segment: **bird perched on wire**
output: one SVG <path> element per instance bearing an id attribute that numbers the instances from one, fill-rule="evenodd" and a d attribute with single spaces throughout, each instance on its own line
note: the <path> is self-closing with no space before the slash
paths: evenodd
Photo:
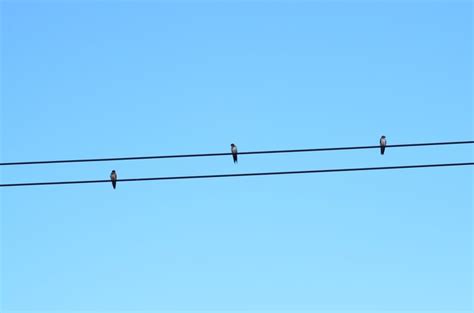
<path id="1" fill-rule="evenodd" d="M 384 155 L 385 149 L 387 142 L 386 138 L 385 136 L 381 136 L 380 141 L 380 147 L 381 155 Z"/>
<path id="2" fill-rule="evenodd" d="M 112 185 L 114 189 L 116 188 L 117 174 L 115 170 L 112 170 L 111 175 L 110 173 L 110 177 L 112 184 Z"/>
<path id="3" fill-rule="evenodd" d="M 234 163 L 237 163 L 238 162 L 238 158 L 237 153 L 238 155 L 237 147 L 233 142 L 231 145 L 231 151 L 233 158 Z"/>

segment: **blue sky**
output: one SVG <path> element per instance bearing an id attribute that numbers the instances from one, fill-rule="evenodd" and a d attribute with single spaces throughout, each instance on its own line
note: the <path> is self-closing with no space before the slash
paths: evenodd
<path id="1" fill-rule="evenodd" d="M 1 39 L 1 162 L 9 161 L 212 152 L 228 152 L 230 143 L 235 142 L 241 151 L 377 144 L 380 135 L 385 134 L 390 144 L 473 139 L 472 3 L 468 1 L 373 2 L 261 1 L 205 2 L 1 1 Z M 194 310 L 229 311 L 405 311 L 469 311 L 473 308 L 472 231 L 473 171 L 469 167 L 413 170 L 186 181 L 122 183 L 114 191 L 109 184 L 16 188 L 1 189 L 1 308 L 4 312 L 23 310 L 31 312 L 144 310 L 166 312 Z M 374 150 L 308 154 L 242 156 L 236 166 L 230 157 L 0 168 L 1 182 L 85 179 L 107 179 L 111 170 L 116 169 L 120 178 L 412 164 L 473 161 L 473 149 L 468 146 L 389 149 L 383 158 Z"/>

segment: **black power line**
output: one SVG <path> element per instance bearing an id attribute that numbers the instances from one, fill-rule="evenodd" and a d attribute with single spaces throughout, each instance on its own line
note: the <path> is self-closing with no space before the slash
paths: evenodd
<path id="1" fill-rule="evenodd" d="M 202 179 L 234 177 L 263 176 L 282 175 L 305 174 L 327 173 L 334 172 L 348 172 L 365 171 L 388 170 L 410 169 L 417 168 L 446 167 L 473 166 L 474 162 L 466 162 L 462 163 L 451 163 L 431 164 L 411 165 L 395 166 L 373 167 L 345 168 L 310 170 L 271 172 L 259 172 L 249 173 L 227 174 L 201 175 L 189 176 L 178 176 L 158 177 L 140 178 L 118 179 L 117 182 L 151 181 L 166 180 Z M 43 182 L 20 183 L 0 184 L 0 187 L 16 187 L 29 186 L 52 185 L 81 184 L 104 183 L 110 183 L 110 180 L 81 180 L 79 181 L 65 181 Z"/>
<path id="2" fill-rule="evenodd" d="M 145 160 L 154 159 L 186 158 L 225 156 L 229 156 L 232 154 L 230 153 L 213 153 L 191 154 L 164 155 L 148 156 L 122 157 L 97 158 L 81 159 L 52 160 L 40 161 L 31 161 L 9 162 L 0 163 L 0 166 L 32 165 L 45 164 L 70 163 L 100 162 L 115 161 Z M 379 149 L 380 145 L 373 145 L 369 146 L 357 146 L 335 147 L 301 149 L 275 150 L 268 150 L 256 151 L 238 152 L 239 155 L 271 154 L 284 153 L 318 152 L 329 151 L 352 150 Z M 473 144 L 474 141 L 451 141 L 447 142 L 439 142 L 421 143 L 403 144 L 387 145 L 386 148 L 418 147 L 423 146 L 457 145 L 466 144 Z"/>

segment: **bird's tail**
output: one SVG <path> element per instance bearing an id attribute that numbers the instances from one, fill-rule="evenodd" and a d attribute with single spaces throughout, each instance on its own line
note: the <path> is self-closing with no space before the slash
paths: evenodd
<path id="1" fill-rule="evenodd" d="M 381 155 L 384 155 L 385 149 L 384 145 L 382 148 L 381 146 Z"/>
<path id="2" fill-rule="evenodd" d="M 116 189 L 116 182 L 114 181 L 113 183 L 112 181 L 113 189 Z"/>

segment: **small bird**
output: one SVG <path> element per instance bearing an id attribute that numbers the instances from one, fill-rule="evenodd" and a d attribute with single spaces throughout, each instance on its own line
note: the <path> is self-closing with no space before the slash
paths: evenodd
<path id="1" fill-rule="evenodd" d="M 112 185 L 114 189 L 116 188 L 117 174 L 115 170 L 112 170 L 111 175 L 110 173 L 110 178 L 112 182 Z"/>
<path id="2" fill-rule="evenodd" d="M 236 145 L 232 143 L 231 146 L 231 150 L 233 158 L 234 163 L 237 163 L 238 161 L 237 153 L 238 155 L 237 147 Z"/>
<path id="3" fill-rule="evenodd" d="M 387 141 L 385 136 L 381 136 L 380 141 L 380 145 L 381 155 L 384 155 L 385 149 L 387 142 Z"/>

